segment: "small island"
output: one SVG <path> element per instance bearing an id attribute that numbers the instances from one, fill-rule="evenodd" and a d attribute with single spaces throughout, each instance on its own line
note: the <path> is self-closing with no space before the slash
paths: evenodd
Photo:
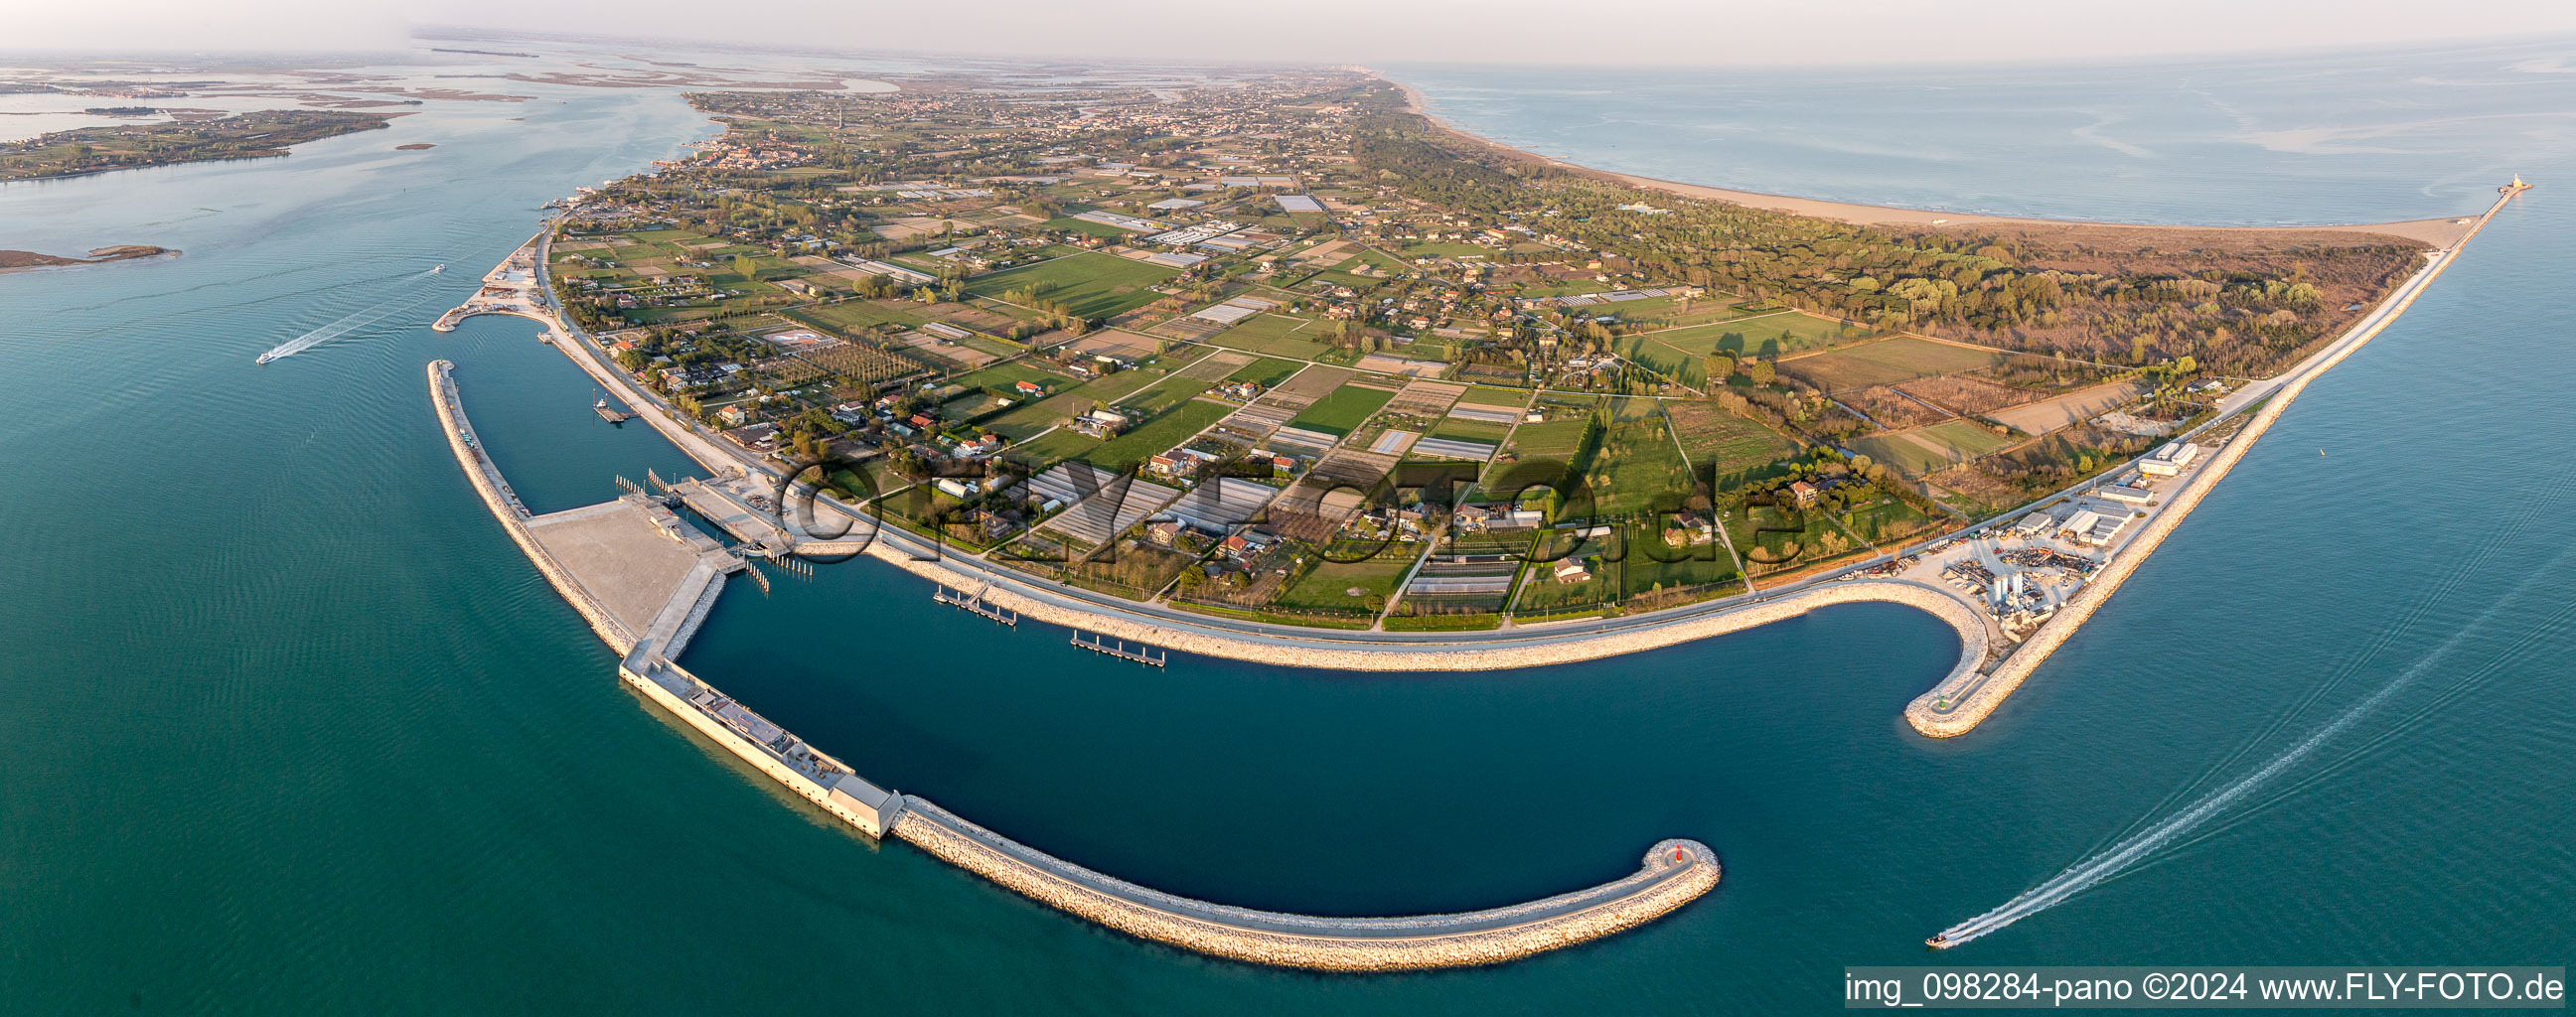
<path id="1" fill-rule="evenodd" d="M 124 260 L 178 254 L 175 250 L 149 245 L 117 245 L 93 249 L 87 258 L 57 256 L 19 250 L 0 250 L 0 274 L 51 267 L 100 264 Z"/>
<path id="2" fill-rule="evenodd" d="M 191 162 L 284 156 L 294 144 L 387 127 L 391 115 L 330 110 L 274 110 L 245 113 L 208 121 L 111 125 L 57 132 L 22 141 L 0 144 L 0 182 L 73 176 L 122 169 Z"/>
<path id="3" fill-rule="evenodd" d="M 395 146 L 393 150 L 400 151 L 414 151 L 427 150 L 435 147 L 435 145 L 430 143 L 412 143 Z"/>

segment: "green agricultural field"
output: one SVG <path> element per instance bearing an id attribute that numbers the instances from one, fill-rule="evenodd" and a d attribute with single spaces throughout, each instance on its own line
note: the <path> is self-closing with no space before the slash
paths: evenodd
<path id="1" fill-rule="evenodd" d="M 1451 417 L 1443 419 L 1430 433 L 1431 437 L 1499 445 L 1510 432 L 1510 425 Z"/>
<path id="2" fill-rule="evenodd" d="M 1828 392 L 1897 383 L 1923 377 L 1986 368 L 2002 362 L 2010 356 L 2001 352 L 1961 346 L 1908 336 L 1900 336 L 1833 352 L 1783 361 L 1778 365 L 1781 372 Z"/>
<path id="3" fill-rule="evenodd" d="M 1679 510 L 1682 497 L 1692 489 L 1688 468 L 1659 417 L 1645 422 L 1620 424 L 1608 429 L 1586 475 L 1594 500 L 1594 512 L 1605 517 L 1652 511 Z"/>
<path id="4" fill-rule="evenodd" d="M 1124 470 L 1178 445 L 1233 411 L 1232 405 L 1203 400 L 1189 400 L 1166 413 L 1100 445 L 1082 457 L 1091 463 L 1114 470 Z"/>
<path id="5" fill-rule="evenodd" d="M 933 414 L 940 420 L 950 422 L 965 421 L 1000 408 L 997 404 L 1001 397 L 983 391 L 971 391 L 939 405 Z"/>
<path id="6" fill-rule="evenodd" d="M 1061 217 L 1039 224 L 1036 229 L 1048 231 L 1070 231 L 1115 240 L 1123 238 L 1131 232 L 1114 226 L 1068 217 Z"/>
<path id="7" fill-rule="evenodd" d="M 1527 391 L 1472 386 L 1460 396 L 1459 403 L 1467 405 L 1517 407 L 1525 405 L 1529 399 Z"/>
<path id="8" fill-rule="evenodd" d="M 980 333 L 971 333 L 955 341 L 960 345 L 998 357 L 1008 358 L 1023 352 L 1023 348 Z"/>
<path id="9" fill-rule="evenodd" d="M 1664 406 L 1682 449 L 1702 476 L 1713 468 L 1721 486 L 1733 486 L 1730 481 L 1773 462 L 1795 455 L 1801 446 L 1797 442 L 1757 422 L 1727 411 L 1713 403 L 1672 401 Z"/>
<path id="10" fill-rule="evenodd" d="M 1274 387 L 1307 365 L 1297 361 L 1266 357 L 1239 368 L 1224 379 L 1229 382 L 1255 382 L 1265 389 Z"/>
<path id="11" fill-rule="evenodd" d="M 1747 336 L 1747 350 L 1757 356 L 1767 359 L 1802 351 L 1858 341 L 1874 334 L 1868 329 L 1799 313 L 1782 313 L 1749 318 L 1726 323 L 1724 327 L 1742 331 Z"/>
<path id="12" fill-rule="evenodd" d="M 1018 399 L 1023 398 L 1014 386 L 1018 381 L 1030 381 L 1044 386 L 1051 392 L 1062 392 L 1072 384 L 1071 380 L 1035 367 L 1025 362 L 1014 361 L 995 365 L 956 378 L 955 383 L 966 387 L 980 389 Z"/>
<path id="13" fill-rule="evenodd" d="M 1272 606 L 1287 610 L 1346 611 L 1368 611 L 1371 596 L 1381 604 L 1392 594 L 1400 580 L 1412 569 L 1420 546 L 1397 543 L 1386 547 L 1364 560 L 1348 563 L 1324 560 L 1273 599 Z M 1369 550 L 1371 545 L 1344 544 L 1334 557 L 1355 557 Z M 1348 593 L 1353 587 L 1362 591 L 1358 596 Z"/>
<path id="14" fill-rule="evenodd" d="M 1845 514 L 1842 521 L 1846 528 L 1865 540 L 1878 544 L 1899 540 L 1923 530 L 1931 522 L 1930 518 L 1912 506 L 1893 497 L 1885 497 L 1880 502 L 1855 508 Z"/>
<path id="15" fill-rule="evenodd" d="M 1380 408 L 1393 398 L 1394 393 L 1382 390 L 1345 385 L 1308 407 L 1291 421 L 1291 426 L 1344 436 L 1355 430 Z"/>
<path id="16" fill-rule="evenodd" d="M 1544 459 L 1568 460 L 1580 451 L 1584 439 L 1592 427 L 1592 421 L 1586 417 L 1563 420 L 1521 424 L 1513 434 L 1512 448 L 1521 460 Z"/>
<path id="17" fill-rule="evenodd" d="M 1211 386 L 1208 381 L 1175 375 L 1155 385 L 1142 390 L 1119 404 L 1122 408 L 1136 409 L 1148 414 L 1158 414 L 1206 392 Z"/>
<path id="18" fill-rule="evenodd" d="M 1148 304 L 1160 297 L 1150 288 L 1179 274 L 1176 270 L 1111 255 L 1088 252 L 974 278 L 966 285 L 969 293 L 993 298 L 1012 290 L 1034 290 L 1040 298 L 1064 304 L 1076 316 L 1095 319 L 1111 317 Z"/>
<path id="19" fill-rule="evenodd" d="M 1097 448 L 1104 443 L 1067 428 L 1059 428 L 1025 443 L 1012 446 L 1005 453 L 1006 459 L 1034 470 L 1040 470 L 1060 460 L 1081 456 Z M 1002 429 L 997 422 L 986 425 L 991 429 L 1001 433 Z"/>
<path id="20" fill-rule="evenodd" d="M 1615 347 L 1624 355 L 1666 375 L 1679 375 L 1687 365 L 1716 352 L 1767 359 L 1867 337 L 1870 331 L 1790 312 L 1767 316 L 1651 332 L 1620 338 Z"/>
<path id="21" fill-rule="evenodd" d="M 1161 372 L 1141 370 L 1119 372 L 1087 382 L 1038 402 L 1020 406 L 984 425 L 1014 441 L 1019 441 L 1064 422 L 1080 412 L 1124 398 L 1164 377 Z"/>
<path id="22" fill-rule="evenodd" d="M 1207 340 L 1213 344 L 1269 356 L 1305 360 L 1319 359 L 1322 355 L 1335 349 L 1330 343 L 1320 341 L 1319 333 L 1311 334 L 1321 327 L 1316 320 L 1271 312 L 1253 316 Z"/>

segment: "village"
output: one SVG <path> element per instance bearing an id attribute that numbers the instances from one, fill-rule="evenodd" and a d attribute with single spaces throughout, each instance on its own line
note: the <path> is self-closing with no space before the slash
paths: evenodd
<path id="1" fill-rule="evenodd" d="M 643 384 L 746 450 L 801 469 L 832 495 L 945 547 L 1085 590 L 1217 616 L 1325 628 L 1461 631 L 1599 618 L 1769 590 L 1866 565 L 1974 589 L 2007 631 L 2037 625 L 2123 537 L 2158 480 L 2112 472 L 2208 419 L 2236 381 L 2172 356 L 2129 363 L 2004 349 L 1799 307 L 1602 241 L 1603 227 L 1657 229 L 1699 214 L 1683 200 L 1588 185 L 1538 189 L 1510 208 L 1470 195 L 1451 205 L 1394 169 L 1437 157 L 1385 133 L 1401 97 L 1372 78 L 1312 71 L 1171 94 L 1102 90 L 1036 97 L 968 93 L 700 93 L 691 99 L 728 127 L 692 156 L 579 193 L 554 223 L 545 269 L 566 313 Z M 2021 516 L 2022 528 L 1895 554 L 2097 476 L 2109 481 Z M 1948 280 L 2011 271 L 1992 245 L 1978 255 L 1918 259 Z"/>

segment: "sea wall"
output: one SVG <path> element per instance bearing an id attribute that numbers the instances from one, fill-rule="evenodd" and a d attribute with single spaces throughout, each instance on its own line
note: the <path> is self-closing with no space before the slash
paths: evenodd
<path id="1" fill-rule="evenodd" d="M 1714 888 L 1721 877 L 1715 854 L 1694 840 L 1665 840 L 1650 849 L 1636 874 L 1585 890 L 1487 911 L 1399 918 L 1336 918 L 1285 914 L 1211 904 L 1150 890 L 1028 849 L 915 796 L 905 796 L 905 809 L 893 833 L 923 850 L 1049 906 L 1129 934 L 1210 955 L 1261 964 L 1338 971 L 1392 971 L 1499 963 L 1612 934 L 1664 915 Z"/>
<path id="2" fill-rule="evenodd" d="M 632 649 L 637 637 L 609 613 L 528 531 L 523 515 L 511 496 L 505 495 L 498 469 L 489 461 L 462 410 L 453 376 L 453 364 L 441 358 L 428 364 L 428 378 L 434 404 L 444 435 L 479 496 L 509 535 L 559 593 L 606 643 L 622 656 Z"/>

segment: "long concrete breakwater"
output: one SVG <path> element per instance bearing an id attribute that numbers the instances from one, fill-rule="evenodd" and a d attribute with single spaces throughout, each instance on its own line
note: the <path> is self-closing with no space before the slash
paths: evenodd
<path id="1" fill-rule="evenodd" d="M 1911 727 L 1927 737 L 1945 738 L 1965 734 L 1991 715 L 2032 673 L 2111 597 L 2241 459 L 2312 381 L 2356 352 L 2401 315 L 2457 257 L 2458 251 L 2520 192 L 2509 189 L 2448 251 L 2439 252 L 2377 311 L 2291 373 L 2189 483 L 2063 607 L 1989 673 L 1957 672 L 1908 704 L 1905 715 Z"/>
<path id="2" fill-rule="evenodd" d="M 1399 918 L 1344 918 L 1297 915 L 1216 905 L 1154 891 L 1052 858 L 983 829 L 918 797 L 906 796 L 904 817 L 895 834 L 923 850 L 1035 900 L 1133 935 L 1216 956 L 1269 965 L 1339 971 L 1388 971 L 1481 965 L 1507 961 L 1609 935 L 1658 918 L 1716 887 L 1721 867 L 1709 848 L 1693 840 L 1665 840 L 1649 850 L 1636 874 L 1581 891 L 1484 911 Z"/>
<path id="3" fill-rule="evenodd" d="M 1135 936 L 1215 956 L 1269 965 L 1352 972 L 1410 970 L 1499 963 L 1610 935 L 1667 914 L 1715 888 L 1722 874 L 1715 853 L 1695 840 L 1671 839 L 1651 847 L 1637 872 L 1606 884 L 1520 904 L 1474 912 L 1390 918 L 1307 916 L 1234 907 L 1162 893 L 1050 856 L 974 824 L 918 796 L 894 794 L 861 778 L 847 764 L 798 738 L 672 662 L 655 640 L 684 641 L 711 608 L 723 581 L 700 563 L 677 586 L 642 637 L 622 623 L 575 567 L 549 552 L 465 416 L 450 363 L 439 359 L 428 366 L 431 397 L 454 454 L 487 507 L 552 585 L 619 655 L 619 678 L 649 702 L 817 808 L 872 838 L 893 836 L 1006 888 L 1070 914 Z"/>

